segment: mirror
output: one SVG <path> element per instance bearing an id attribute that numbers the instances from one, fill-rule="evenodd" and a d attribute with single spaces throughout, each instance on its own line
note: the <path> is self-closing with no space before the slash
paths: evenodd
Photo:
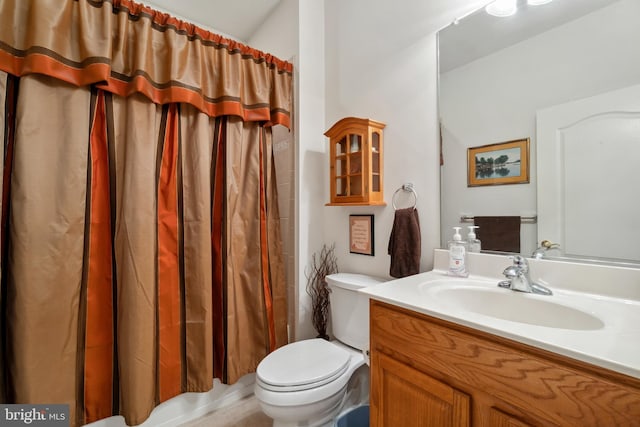
<path id="1" fill-rule="evenodd" d="M 640 216 L 640 197 L 636 197 L 640 173 L 632 174 L 630 164 L 640 164 L 640 101 L 637 95 L 640 84 L 639 24 L 640 4 L 637 0 L 556 0 L 539 6 L 528 6 L 526 0 L 519 0 L 516 15 L 503 18 L 488 15 L 483 8 L 459 20 L 438 33 L 439 59 L 439 103 L 443 164 L 441 168 L 441 230 L 442 248 L 451 239 L 453 226 L 473 225 L 473 220 L 462 221 L 461 217 L 488 216 L 521 216 L 520 247 L 522 255 L 530 256 L 543 239 L 560 244 L 560 248 L 547 251 L 546 258 L 592 260 L 597 262 L 618 263 L 640 267 L 640 228 L 635 223 Z M 525 139 L 530 139 L 529 182 L 505 185 L 467 186 L 467 148 Z M 633 158 L 623 166 L 599 165 L 593 148 L 612 135 L 611 128 L 625 149 L 613 159 Z M 613 94 L 623 94 L 623 100 L 600 102 Z M 611 182 L 614 174 L 621 184 L 612 187 L 597 184 Z M 624 249 L 618 248 L 620 240 L 630 241 Z M 605 130 L 592 131 L 606 121 Z M 592 204 L 576 200 L 577 193 Z M 580 109 L 582 115 L 575 115 L 576 104 Z M 592 177 L 574 175 L 579 171 Z M 608 144 L 604 152 L 614 149 Z M 595 194 L 600 187 L 604 194 Z M 591 142 L 584 138 L 593 135 Z"/>

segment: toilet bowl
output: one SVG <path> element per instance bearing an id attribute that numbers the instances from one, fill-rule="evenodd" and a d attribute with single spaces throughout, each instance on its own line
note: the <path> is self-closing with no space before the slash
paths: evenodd
<path id="1" fill-rule="evenodd" d="M 259 364 L 256 373 L 255 395 L 264 413 L 274 420 L 274 427 L 289 427 L 306 426 L 310 427 L 331 426 L 343 408 L 348 384 L 354 372 L 366 362 L 365 352 L 367 351 L 369 334 L 368 297 L 359 293 L 357 289 L 378 284 L 385 280 L 360 274 L 339 273 L 325 277 L 331 290 L 330 301 L 334 341 L 327 341 L 319 338 L 300 341 L 283 346 L 270 354 Z"/>

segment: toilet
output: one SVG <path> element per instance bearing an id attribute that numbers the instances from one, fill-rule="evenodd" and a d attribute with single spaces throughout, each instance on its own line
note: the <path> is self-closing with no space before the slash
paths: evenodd
<path id="1" fill-rule="evenodd" d="M 283 346 L 265 357 L 258 366 L 256 373 L 255 395 L 264 413 L 274 420 L 273 427 L 325 427 L 332 426 L 336 417 L 343 408 L 347 392 L 347 385 L 354 372 L 368 363 L 366 353 L 369 347 L 369 301 L 367 296 L 359 293 L 358 289 L 379 284 L 386 280 L 365 275 L 348 273 L 336 273 L 325 277 L 330 289 L 330 308 L 332 328 L 335 340 L 329 341 L 319 338 L 300 341 Z"/>

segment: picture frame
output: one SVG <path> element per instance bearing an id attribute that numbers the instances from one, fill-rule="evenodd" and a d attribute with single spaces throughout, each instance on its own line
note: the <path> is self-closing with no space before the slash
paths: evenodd
<path id="1" fill-rule="evenodd" d="M 368 214 L 364 215 L 349 215 L 349 243 L 350 253 L 374 256 L 374 214 Z"/>
<path id="2" fill-rule="evenodd" d="M 528 183 L 530 179 L 529 174 L 530 163 L 529 159 L 530 141 L 528 137 L 504 142 L 468 148 L 467 153 L 467 179 L 468 187 Z"/>

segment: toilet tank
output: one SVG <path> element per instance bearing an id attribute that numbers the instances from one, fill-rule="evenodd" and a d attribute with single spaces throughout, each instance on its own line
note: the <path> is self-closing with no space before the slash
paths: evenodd
<path id="1" fill-rule="evenodd" d="M 330 301 L 331 322 L 333 335 L 341 342 L 357 349 L 363 350 L 369 348 L 369 297 L 357 291 L 359 289 L 376 285 L 387 280 L 361 274 L 346 273 L 336 273 L 325 277 L 331 291 L 329 295 Z"/>

